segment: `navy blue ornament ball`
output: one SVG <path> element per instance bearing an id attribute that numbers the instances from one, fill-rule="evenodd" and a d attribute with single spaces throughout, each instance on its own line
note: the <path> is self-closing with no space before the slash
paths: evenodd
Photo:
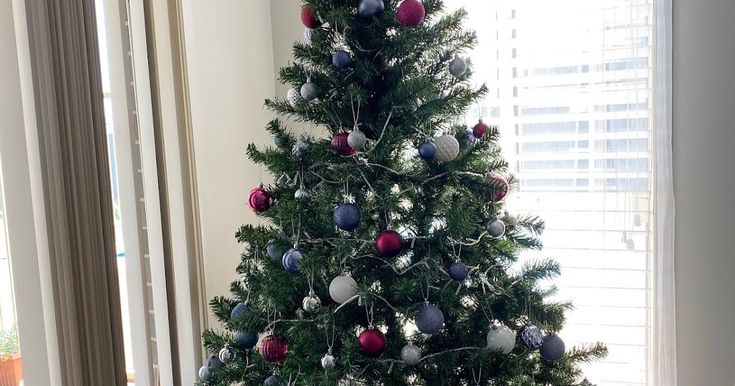
<path id="1" fill-rule="evenodd" d="M 450 266 L 449 273 L 450 276 L 453 280 L 461 282 L 465 281 L 467 278 L 469 273 L 469 269 L 464 263 L 460 262 L 455 262 Z"/>
<path id="2" fill-rule="evenodd" d="M 349 67 L 352 63 L 352 57 L 350 53 L 343 49 L 341 49 L 334 52 L 332 56 L 332 62 L 334 66 L 340 69 L 344 69 Z"/>
<path id="3" fill-rule="evenodd" d="M 266 386 L 285 386 L 286 384 L 284 380 L 280 375 L 274 374 L 269 377 L 265 380 L 263 385 Z"/>
<path id="4" fill-rule="evenodd" d="M 287 272 L 294 274 L 300 273 L 301 267 L 301 262 L 303 258 L 302 253 L 298 249 L 292 248 L 284 254 L 282 259 L 282 263 Z"/>
<path id="5" fill-rule="evenodd" d="M 427 334 L 433 334 L 438 332 L 443 328 L 444 322 L 444 314 L 437 306 L 428 304 L 423 305 L 416 318 L 416 324 L 420 332 Z"/>
<path id="6" fill-rule="evenodd" d="M 524 328 L 520 333 L 520 338 L 522 342 L 526 345 L 526 347 L 532 350 L 537 350 L 542 346 L 543 342 L 543 335 L 539 328 L 533 325 L 529 325 Z"/>
<path id="7" fill-rule="evenodd" d="M 245 303 L 240 303 L 235 306 L 231 312 L 231 319 L 234 321 L 238 321 L 240 320 L 248 313 L 249 309 L 247 304 Z"/>
<path id="8" fill-rule="evenodd" d="M 426 161 L 430 161 L 436 159 L 437 150 L 437 146 L 432 142 L 427 142 L 422 144 L 419 148 L 419 154 L 422 159 Z"/>
<path id="9" fill-rule="evenodd" d="M 258 339 L 258 335 L 254 333 L 250 333 L 245 331 L 237 331 L 234 337 L 235 343 L 237 347 L 242 349 L 249 350 L 253 348 L 257 345 Z"/>
<path id="10" fill-rule="evenodd" d="M 540 348 L 540 353 L 543 359 L 550 361 L 557 361 L 561 359 L 565 354 L 566 347 L 564 341 L 557 335 L 553 334 L 547 336 L 543 339 L 543 343 Z"/>
<path id="11" fill-rule="evenodd" d="M 358 13 L 361 17 L 368 18 L 375 16 L 383 12 L 385 7 L 383 0 L 361 0 L 358 9 Z"/>
<path id="12" fill-rule="evenodd" d="M 274 241 L 270 241 L 267 245 L 266 249 L 269 257 L 272 261 L 279 263 L 281 260 L 285 251 L 285 249 L 278 242 Z"/>
<path id="13" fill-rule="evenodd" d="M 349 203 L 343 203 L 336 208 L 333 215 L 334 221 L 338 228 L 347 231 L 353 231 L 359 227 L 362 217 L 360 207 L 355 204 Z"/>
<path id="14" fill-rule="evenodd" d="M 206 365 L 209 369 L 216 370 L 222 369 L 225 365 L 217 356 L 213 355 L 207 359 Z"/>

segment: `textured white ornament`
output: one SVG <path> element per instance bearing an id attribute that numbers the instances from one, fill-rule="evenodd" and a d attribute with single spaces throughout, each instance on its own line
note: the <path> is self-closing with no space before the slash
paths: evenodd
<path id="1" fill-rule="evenodd" d="M 362 131 L 357 130 L 353 130 L 349 135 L 347 139 L 349 146 L 354 149 L 359 151 L 363 149 L 367 143 L 367 139 L 365 135 Z"/>
<path id="2" fill-rule="evenodd" d="M 333 279 L 330 284 L 329 288 L 329 292 L 330 296 L 336 303 L 343 304 L 356 295 L 357 285 L 356 281 L 352 277 L 348 276 L 338 276 Z"/>
<path id="3" fill-rule="evenodd" d="M 287 99 L 290 105 L 294 108 L 298 108 L 303 107 L 303 106 L 306 102 L 304 98 L 303 98 L 299 89 L 297 88 L 291 88 L 287 93 Z"/>
<path id="4" fill-rule="evenodd" d="M 326 353 L 321 359 L 321 364 L 324 369 L 331 369 L 335 367 L 336 365 L 336 358 L 330 353 Z"/>
<path id="5" fill-rule="evenodd" d="M 402 348 L 401 353 L 401 358 L 406 364 L 411 365 L 415 365 L 419 363 L 421 358 L 422 353 L 420 348 L 412 343 L 409 343 Z"/>
<path id="6" fill-rule="evenodd" d="M 308 102 L 312 101 L 318 97 L 319 93 L 319 89 L 315 84 L 310 81 L 301 86 L 300 92 L 301 96 Z"/>
<path id="7" fill-rule="evenodd" d="M 302 303 L 302 307 L 304 311 L 309 312 L 316 312 L 320 308 L 322 303 L 319 297 L 314 294 L 315 293 L 311 293 L 303 299 Z"/>
<path id="8" fill-rule="evenodd" d="M 227 346 L 223 348 L 219 352 L 218 356 L 220 361 L 225 364 L 232 362 L 233 358 L 233 354 L 232 350 L 228 347 Z"/>
<path id="9" fill-rule="evenodd" d="M 516 332 L 504 325 L 493 326 L 487 336 L 487 347 L 488 349 L 502 352 L 503 354 L 507 354 L 511 352 L 515 346 L 516 338 Z"/>
<path id="10" fill-rule="evenodd" d="M 466 62 L 462 57 L 456 56 L 450 64 L 449 69 L 450 73 L 455 77 L 459 78 L 467 72 L 467 66 Z"/>
<path id="11" fill-rule="evenodd" d="M 434 142 L 437 148 L 436 160 L 440 162 L 450 162 L 456 159 L 459 154 L 460 149 L 460 145 L 458 141 L 454 136 L 448 135 L 444 135 L 435 140 Z"/>

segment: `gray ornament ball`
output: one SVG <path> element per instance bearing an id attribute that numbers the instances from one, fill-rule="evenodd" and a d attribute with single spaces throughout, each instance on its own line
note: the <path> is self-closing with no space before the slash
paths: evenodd
<path id="1" fill-rule="evenodd" d="M 456 159 L 459 154 L 460 148 L 460 144 L 454 136 L 448 135 L 444 135 L 435 140 L 434 143 L 437 147 L 436 160 L 440 162 L 450 162 Z"/>
<path id="2" fill-rule="evenodd" d="M 362 131 L 358 130 L 353 130 L 348 136 L 347 140 L 350 147 L 356 150 L 362 150 L 365 146 L 367 142 L 366 135 Z"/>
<path id="3" fill-rule="evenodd" d="M 444 327 L 444 314 L 438 307 L 427 303 L 423 305 L 416 318 L 416 326 L 418 327 L 419 331 L 425 334 L 433 334 L 438 332 Z"/>
<path id="4" fill-rule="evenodd" d="M 306 102 L 306 101 L 302 96 L 299 88 L 291 88 L 287 93 L 287 99 L 290 105 L 294 108 L 298 108 L 303 107 L 303 106 Z"/>
<path id="5" fill-rule="evenodd" d="M 269 376 L 264 382 L 263 385 L 266 386 L 286 386 L 286 383 L 282 377 L 276 374 Z"/>
<path id="6" fill-rule="evenodd" d="M 228 347 L 226 346 L 221 349 L 218 355 L 220 361 L 225 364 L 232 362 L 234 356 L 232 350 Z"/>
<path id="7" fill-rule="evenodd" d="M 303 299 L 302 304 L 302 308 L 304 311 L 312 313 L 318 311 L 322 303 L 320 299 L 316 294 L 312 292 Z"/>
<path id="8" fill-rule="evenodd" d="M 296 157 L 300 157 L 304 155 L 306 151 L 309 147 L 309 143 L 305 140 L 300 140 L 293 146 L 292 151 L 292 155 Z"/>
<path id="9" fill-rule="evenodd" d="M 543 339 L 543 343 L 540 348 L 540 353 L 543 359 L 550 361 L 557 361 L 561 359 L 565 354 L 566 349 L 564 341 L 557 335 L 553 334 L 547 336 Z"/>
<path id="10" fill-rule="evenodd" d="M 207 366 L 203 366 L 199 369 L 198 374 L 199 378 L 204 381 L 207 381 L 211 380 L 212 376 L 212 372 Z"/>
<path id="11" fill-rule="evenodd" d="M 458 78 L 464 75 L 467 71 L 467 65 L 466 61 L 462 58 L 457 55 L 452 61 L 449 66 L 449 71 L 453 76 Z"/>
<path id="12" fill-rule="evenodd" d="M 295 192 L 294 196 L 297 200 L 301 200 L 303 201 L 307 200 L 311 198 L 311 194 L 308 190 L 303 187 L 301 187 Z"/>
<path id="13" fill-rule="evenodd" d="M 224 363 L 216 356 L 215 355 L 211 355 L 208 359 L 206 363 L 206 366 L 212 370 L 219 370 L 223 368 L 224 367 Z"/>
<path id="14" fill-rule="evenodd" d="M 319 89 L 317 85 L 309 81 L 301 86 L 300 93 L 304 100 L 310 102 L 316 99 L 319 95 Z"/>
<path id="15" fill-rule="evenodd" d="M 506 228 L 504 222 L 499 219 L 496 219 L 488 223 L 486 227 L 488 232 L 492 237 L 496 237 L 497 238 L 501 237 L 505 234 Z"/>
<path id="16" fill-rule="evenodd" d="M 415 365 L 419 363 L 422 355 L 420 348 L 412 343 L 409 343 L 402 348 L 401 353 L 401 360 L 405 362 L 406 364 L 411 365 Z"/>
<path id="17" fill-rule="evenodd" d="M 543 335 L 539 328 L 533 325 L 529 325 L 524 328 L 520 333 L 520 339 L 529 349 L 533 350 L 537 350 L 542 346 L 543 342 Z"/>
<path id="18" fill-rule="evenodd" d="M 326 353 L 321 359 L 321 364 L 324 369 L 331 369 L 335 367 L 336 365 L 336 358 L 330 353 Z"/>

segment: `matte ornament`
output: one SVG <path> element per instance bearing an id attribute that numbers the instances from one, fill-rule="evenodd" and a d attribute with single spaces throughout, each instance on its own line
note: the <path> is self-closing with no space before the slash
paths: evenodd
<path id="1" fill-rule="evenodd" d="M 487 224 L 486 228 L 490 236 L 497 238 L 504 236 L 506 229 L 504 222 L 499 219 L 495 219 Z"/>
<path id="2" fill-rule="evenodd" d="M 419 150 L 419 154 L 422 159 L 426 161 L 431 161 L 435 159 L 437 154 L 437 146 L 432 142 L 427 142 L 420 145 Z"/>
<path id="3" fill-rule="evenodd" d="M 451 63 L 450 61 L 449 70 L 454 77 L 459 78 L 464 75 L 467 71 L 467 64 L 465 60 L 459 56 L 455 56 Z"/>
<path id="4" fill-rule="evenodd" d="M 285 381 L 280 375 L 275 374 L 270 376 L 265 380 L 263 385 L 266 386 L 285 386 L 287 385 Z"/>
<path id="5" fill-rule="evenodd" d="M 358 340 L 364 354 L 369 357 L 378 357 L 384 352 L 387 346 L 387 338 L 382 332 L 376 329 L 367 329 L 360 334 Z"/>
<path id="6" fill-rule="evenodd" d="M 487 132 L 489 130 L 489 126 L 486 124 L 481 120 L 479 120 L 478 124 L 475 125 L 472 130 L 474 136 L 479 139 L 483 137 Z"/>
<path id="7" fill-rule="evenodd" d="M 234 336 L 234 340 L 237 347 L 242 349 L 249 350 L 253 348 L 257 345 L 258 339 L 258 334 L 251 333 L 244 331 L 237 331 Z"/>
<path id="8" fill-rule="evenodd" d="M 402 348 L 401 353 L 401 360 L 407 364 L 412 366 L 417 364 L 420 362 L 422 355 L 421 349 L 417 346 L 412 343 L 409 343 Z"/>
<path id="9" fill-rule="evenodd" d="M 322 303 L 319 297 L 314 294 L 315 293 L 311 293 L 303 299 L 302 304 L 302 309 L 307 312 L 312 313 L 318 311 Z"/>
<path id="10" fill-rule="evenodd" d="M 270 259 L 275 262 L 280 263 L 283 256 L 286 250 L 276 241 L 271 241 L 267 244 L 266 249 L 267 253 Z"/>
<path id="11" fill-rule="evenodd" d="M 515 346 L 516 338 L 516 332 L 504 325 L 493 326 L 487 335 L 487 349 L 494 351 L 498 351 L 504 354 L 507 354 L 511 352 Z"/>
<path id="12" fill-rule="evenodd" d="M 233 309 L 231 312 L 231 319 L 236 322 L 241 320 L 248 313 L 249 309 L 246 303 L 238 303 Z"/>
<path id="13" fill-rule="evenodd" d="M 348 136 L 348 145 L 355 150 L 359 151 L 363 149 L 367 143 L 367 137 L 362 131 L 358 130 L 353 130 Z"/>
<path id="14" fill-rule="evenodd" d="M 384 12 L 385 6 L 383 0 L 361 0 L 358 9 L 358 13 L 360 17 L 366 18 L 370 18 L 374 16 L 378 15 Z"/>
<path id="15" fill-rule="evenodd" d="M 424 304 L 418 314 L 415 323 L 421 333 L 428 334 L 434 334 L 440 331 L 444 325 L 444 314 L 437 306 L 429 304 Z"/>
<path id="16" fill-rule="evenodd" d="M 332 56 L 332 62 L 335 67 L 339 69 L 345 69 L 349 67 L 352 63 L 352 55 L 345 50 L 341 49 L 334 52 Z"/>
<path id="17" fill-rule="evenodd" d="M 306 104 L 306 100 L 302 96 L 299 88 L 291 88 L 287 93 L 287 101 L 293 108 L 297 109 L 302 108 Z"/>
<path id="18" fill-rule="evenodd" d="M 436 160 L 443 163 L 450 162 L 456 159 L 459 154 L 460 150 L 460 144 L 454 136 L 449 135 L 445 135 L 438 138 L 435 142 L 436 148 L 437 146 Z"/>
<path id="19" fill-rule="evenodd" d="M 540 353 L 543 359 L 550 361 L 557 361 L 563 358 L 565 354 L 566 349 L 564 341 L 557 335 L 553 334 L 545 337 L 542 344 L 540 348 Z"/>
<path id="20" fill-rule="evenodd" d="M 257 213 L 261 213 L 265 211 L 270 208 L 273 202 L 273 199 L 269 192 L 267 192 L 263 187 L 259 187 L 251 190 L 248 199 L 248 203 L 252 210 Z"/>
<path id="21" fill-rule="evenodd" d="M 225 364 L 232 362 L 234 356 L 232 351 L 229 347 L 225 347 L 220 350 L 220 351 L 218 355 L 220 361 Z"/>
<path id="22" fill-rule="evenodd" d="M 210 381 L 212 377 L 212 373 L 210 369 L 206 366 L 203 366 L 199 369 L 198 374 L 199 378 L 203 381 Z"/>
<path id="23" fill-rule="evenodd" d="M 401 251 L 403 247 L 403 241 L 401 236 L 398 232 L 391 230 L 384 230 L 377 235 L 375 242 L 376 249 L 381 256 L 386 257 L 394 257 L 398 255 Z"/>
<path id="24" fill-rule="evenodd" d="M 355 296 L 357 292 L 357 283 L 352 277 L 348 276 L 338 276 L 333 279 L 330 284 L 329 289 L 329 293 L 332 300 L 339 304 L 343 304 Z"/>
<path id="25" fill-rule="evenodd" d="M 214 370 L 219 370 L 223 368 L 224 364 L 217 356 L 213 355 L 207 359 L 206 365 L 209 369 Z"/>
<path id="26" fill-rule="evenodd" d="M 307 5 L 302 8 L 301 13 L 301 20 L 305 27 L 310 29 L 314 29 L 320 26 L 321 24 L 317 15 L 315 7 L 312 5 Z"/>
<path id="27" fill-rule="evenodd" d="M 288 352 L 288 345 L 285 339 L 280 336 L 270 335 L 262 340 L 259 348 L 259 352 L 264 361 L 272 363 L 275 362 L 280 362 L 286 359 Z"/>
<path id="28" fill-rule="evenodd" d="M 348 139 L 349 134 L 345 132 L 339 132 L 333 137 L 331 143 L 330 148 L 335 152 L 340 155 L 347 156 L 353 155 L 357 152 L 353 148 L 349 146 Z"/>
<path id="29" fill-rule="evenodd" d="M 456 281 L 461 282 L 465 281 L 468 277 L 469 273 L 469 269 L 464 263 L 460 262 L 456 262 L 451 265 L 449 270 L 449 274 L 452 279 Z"/>
<path id="30" fill-rule="evenodd" d="M 488 178 L 490 179 L 491 188 L 494 194 L 495 202 L 499 202 L 505 199 L 509 191 L 509 184 L 507 180 L 503 176 L 497 175 L 492 175 Z"/>
<path id="31" fill-rule="evenodd" d="M 423 3 L 418 0 L 403 0 L 398 6 L 396 14 L 398 20 L 401 25 L 408 27 L 415 27 L 421 24 L 425 18 L 426 12 Z"/>
<path id="32" fill-rule="evenodd" d="M 311 82 L 307 82 L 301 86 L 300 93 L 302 97 L 303 97 L 305 101 L 310 102 L 318 98 L 319 94 L 319 89 L 317 85 Z"/>
<path id="33" fill-rule="evenodd" d="M 325 369 L 332 369 L 337 366 L 336 365 L 336 359 L 332 354 L 328 353 L 321 358 L 321 366 Z"/>
<path id="34" fill-rule="evenodd" d="M 279 147 L 283 144 L 283 139 L 281 135 L 277 134 L 273 137 L 274 146 Z"/>
<path id="35" fill-rule="evenodd" d="M 529 325 L 524 328 L 520 333 L 520 339 L 526 346 L 528 348 L 532 350 L 536 350 L 540 348 L 543 343 L 543 336 L 539 328 L 533 325 Z"/>
<path id="36" fill-rule="evenodd" d="M 336 208 L 333 215 L 334 222 L 339 229 L 350 232 L 356 230 L 360 225 L 362 218 L 360 207 L 358 205 L 350 203 L 343 203 Z"/>
<path id="37" fill-rule="evenodd" d="M 286 271 L 292 274 L 296 274 L 300 273 L 301 269 L 301 264 L 303 257 L 302 253 L 296 248 L 292 248 L 286 252 L 283 256 L 282 260 L 282 264 Z"/>

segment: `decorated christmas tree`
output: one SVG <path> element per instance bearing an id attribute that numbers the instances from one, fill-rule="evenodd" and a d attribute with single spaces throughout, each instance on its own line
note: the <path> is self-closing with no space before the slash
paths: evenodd
<path id="1" fill-rule="evenodd" d="M 245 249 L 238 270 L 241 280 L 231 285 L 232 296 L 212 299 L 211 307 L 223 327 L 205 332 L 203 342 L 211 356 L 200 370 L 201 385 L 587 385 L 577 365 L 604 356 L 607 350 L 599 344 L 568 349 L 558 335 L 571 304 L 549 300 L 555 290 L 547 283 L 561 272 L 553 259 L 518 263 L 521 251 L 539 248 L 543 222 L 535 216 L 506 213 L 504 200 L 513 182 L 498 148 L 499 130 L 480 121 L 469 129 L 462 123 L 465 110 L 482 98 L 487 89 L 471 87 L 471 62 L 465 58 L 476 42 L 476 34 L 463 29 L 464 10 L 448 13 L 439 0 L 308 0 L 300 12 L 306 28 L 305 41 L 294 44 L 294 63 L 280 71 L 280 80 L 293 86 L 285 99 L 265 102 L 272 111 L 317 128 L 307 136 L 293 135 L 278 119 L 267 125 L 275 144 L 264 148 L 249 145 L 248 158 L 270 171 L 275 183 L 251 190 L 248 204 L 269 226 L 242 225 L 235 236 Z"/>

